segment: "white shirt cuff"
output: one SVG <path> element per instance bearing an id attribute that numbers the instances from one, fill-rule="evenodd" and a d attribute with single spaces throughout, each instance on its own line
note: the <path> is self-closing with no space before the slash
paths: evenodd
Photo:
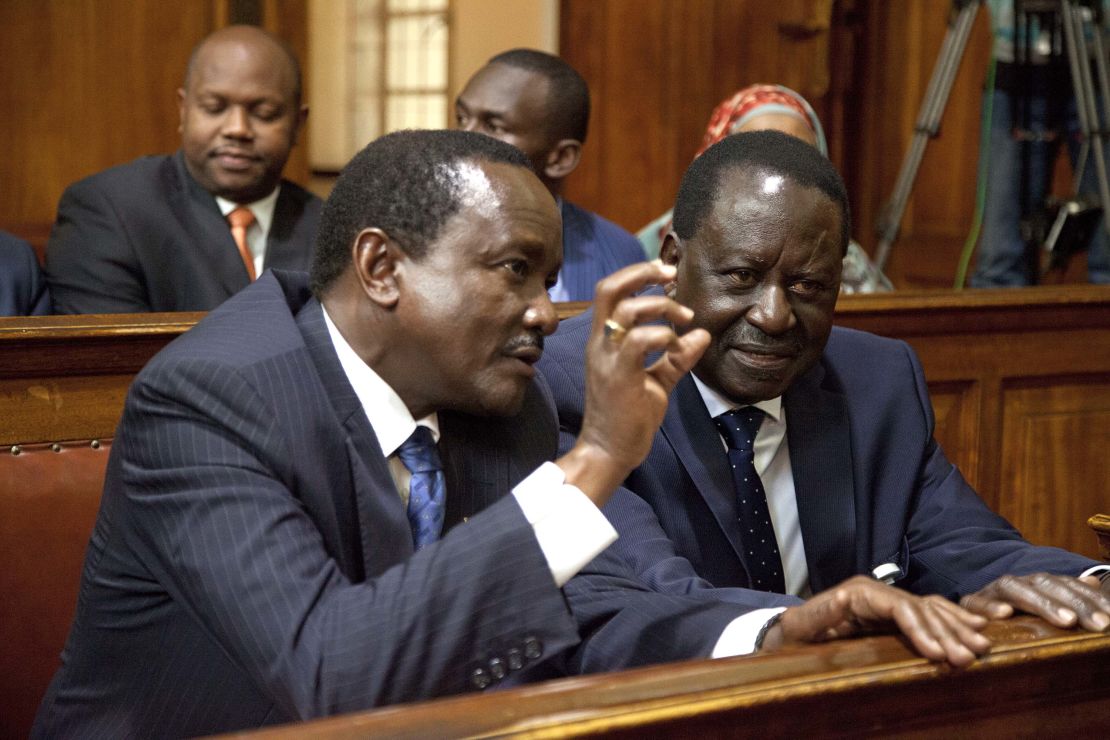
<path id="1" fill-rule="evenodd" d="M 711 658 L 718 658 L 749 654 L 755 651 L 755 641 L 762 627 L 774 616 L 786 610 L 784 607 L 758 609 L 747 613 L 735 619 L 726 626 L 716 644 L 711 654 Z"/>
<path id="2" fill-rule="evenodd" d="M 1110 565 L 1097 565 L 1089 568 L 1082 573 L 1079 577 L 1096 576 L 1101 577 L 1110 572 Z"/>
<path id="3" fill-rule="evenodd" d="M 546 462 L 515 487 L 512 493 L 534 531 L 557 586 L 561 587 L 583 567 L 617 539 L 616 531 L 594 503 L 577 487 L 566 483 L 563 469 L 551 462 Z"/>

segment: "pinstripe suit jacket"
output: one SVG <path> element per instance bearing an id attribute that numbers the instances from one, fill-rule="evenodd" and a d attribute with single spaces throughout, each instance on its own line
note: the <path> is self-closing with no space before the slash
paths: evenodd
<path id="1" fill-rule="evenodd" d="M 564 200 L 560 200 L 563 225 L 563 264 L 558 278 L 568 294 L 569 301 L 593 300 L 596 281 L 628 265 L 644 261 L 645 255 L 642 246 L 636 238 L 619 226 L 598 215 Z"/>
<path id="2" fill-rule="evenodd" d="M 63 663 L 39 710 L 34 735 L 44 737 L 195 736 L 455 693 L 497 677 L 490 660 L 497 657 L 502 667 L 534 663 L 578 640 L 576 628 L 530 526 L 513 498 L 503 494 L 556 451 L 556 426 L 550 398 L 539 384 L 530 387 L 521 416 L 509 419 L 481 419 L 443 412 L 441 438 L 451 522 L 480 513 L 450 530 L 440 542 L 414 554 L 406 514 L 368 421 L 344 374 L 326 330 L 320 305 L 308 294 L 306 275 L 272 271 L 215 311 L 153 359 L 132 384 L 109 464 L 102 504 L 88 550 L 74 625 L 63 654 Z"/>
<path id="3" fill-rule="evenodd" d="M 978 590 L 1001 575 L 1046 571 L 1076 576 L 1096 562 L 1055 548 L 1032 546 L 980 500 L 933 440 L 934 420 L 922 369 L 906 343 L 835 327 L 820 362 L 786 391 L 787 438 L 811 589 L 815 593 L 890 561 L 903 570 L 899 585 L 913 592 L 954 597 Z M 691 378 L 686 377 L 673 390 L 666 417 L 643 464 L 633 472 L 603 510 L 620 533 L 619 541 L 565 590 L 576 613 L 586 609 L 598 635 L 607 624 L 606 644 L 592 646 L 589 639 L 576 649 L 586 657 L 581 670 L 605 670 L 626 664 L 631 656 L 610 647 L 623 644 L 620 634 L 639 630 L 637 609 L 627 607 L 628 591 L 610 587 L 615 574 L 631 574 L 646 587 L 665 593 L 705 595 L 707 591 L 729 601 L 756 598 L 756 606 L 784 604 L 781 596 L 750 592 L 732 479 L 720 437 Z M 583 401 L 583 350 L 593 312 L 589 313 L 564 322 L 548 343 L 539 367 L 551 386 L 560 418 L 562 447 L 572 439 L 581 424 Z M 720 633 L 703 635 L 702 652 L 710 651 Z"/>

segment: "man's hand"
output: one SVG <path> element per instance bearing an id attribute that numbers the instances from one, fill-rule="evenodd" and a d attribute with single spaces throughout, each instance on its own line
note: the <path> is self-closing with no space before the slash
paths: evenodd
<path id="1" fill-rule="evenodd" d="M 898 630 L 907 637 L 919 653 L 930 660 L 947 662 L 954 666 L 965 667 L 990 650 L 990 642 L 981 632 L 989 621 L 939 596 L 919 597 L 864 576 L 856 576 L 815 596 L 802 605 L 786 609 L 778 623 L 769 630 L 763 642 L 763 649 L 773 649 L 786 644 L 819 642 L 870 632 Z"/>
<path id="2" fill-rule="evenodd" d="M 1100 585 L 1098 576 L 1079 578 L 1039 573 L 1025 576 L 1004 576 L 992 582 L 979 591 L 961 598 L 961 605 L 973 612 L 994 619 L 1009 618 L 1016 610 L 1039 616 L 1057 627 L 1068 628 L 1079 626 L 1090 631 L 1105 632 L 1110 624 L 1110 579 Z"/>
<path id="3" fill-rule="evenodd" d="M 674 280 L 675 268 L 656 261 L 629 266 L 600 281 L 596 288 L 592 329 L 586 352 L 586 400 L 581 430 L 575 447 L 557 461 L 567 475 L 567 482 L 575 485 L 601 507 L 615 489 L 645 457 L 665 413 L 670 392 L 681 377 L 695 365 L 709 344 L 709 334 L 700 328 L 680 336 L 671 325 L 647 322 L 662 320 L 682 327 L 692 320 L 693 311 L 662 295 L 638 296 L 634 293 L 650 285 Z M 663 356 L 645 369 L 647 354 L 663 351 Z"/>

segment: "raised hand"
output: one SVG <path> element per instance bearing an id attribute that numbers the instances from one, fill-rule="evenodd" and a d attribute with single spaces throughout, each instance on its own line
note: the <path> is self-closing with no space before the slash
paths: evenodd
<path id="1" fill-rule="evenodd" d="M 931 660 L 947 662 L 953 666 L 964 667 L 989 650 L 990 642 L 981 632 L 989 620 L 972 613 L 939 596 L 920 597 L 864 576 L 856 576 L 815 596 L 800 606 L 788 608 L 782 615 L 780 621 L 769 630 L 763 642 L 763 648 L 770 650 L 786 644 L 820 642 L 870 632 L 900 631 L 921 655 Z"/>
<path id="2" fill-rule="evenodd" d="M 1039 616 L 1057 627 L 1070 628 L 1077 625 L 1089 631 L 1101 632 L 1110 627 L 1110 579 L 1100 585 L 1097 577 L 1078 578 L 1040 573 L 1024 576 L 1004 576 L 992 582 L 982 589 L 961 599 L 961 605 L 970 611 L 994 619 L 1011 617 L 1015 610 Z"/>
<path id="3" fill-rule="evenodd" d="M 671 325 L 686 326 L 693 317 L 693 311 L 662 295 L 644 296 L 633 295 L 645 287 L 674 280 L 675 269 L 656 261 L 631 265 L 598 282 L 595 295 L 593 326 L 586 353 L 586 400 L 582 425 L 576 446 L 556 462 L 564 469 L 568 482 L 576 485 L 600 507 L 620 483 L 644 459 L 666 411 L 668 397 L 678 380 L 697 363 L 709 342 L 709 334 L 700 328 L 680 336 Z M 663 352 L 660 358 L 646 368 L 646 357 L 653 352 Z M 663 320 L 669 323 L 648 323 Z"/>

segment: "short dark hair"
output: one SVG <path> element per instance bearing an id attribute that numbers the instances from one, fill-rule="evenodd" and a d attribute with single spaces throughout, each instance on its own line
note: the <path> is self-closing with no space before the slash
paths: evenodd
<path id="1" fill-rule="evenodd" d="M 303 85 L 301 68 L 298 58 L 288 42 L 260 27 L 251 25 L 241 27 L 256 30 L 279 48 L 287 59 L 293 76 L 293 86 L 292 95 L 295 108 L 299 109 L 301 105 Z M 220 29 L 207 36 L 194 46 L 189 57 L 183 82 L 183 89 L 188 90 L 201 49 L 208 43 L 212 36 L 227 28 L 238 28 L 237 25 Z"/>
<path id="2" fill-rule="evenodd" d="M 590 97 L 587 83 L 578 72 L 565 61 L 557 56 L 533 49 L 518 48 L 500 53 L 490 59 L 487 64 L 499 64 L 540 74 L 549 81 L 547 105 L 548 135 L 553 139 L 572 138 L 584 143 L 587 135 L 590 110 Z"/>
<path id="3" fill-rule="evenodd" d="M 840 207 L 842 218 L 841 246 L 846 251 L 850 232 L 850 214 L 847 193 L 842 179 L 833 164 L 813 146 L 795 137 L 771 129 L 730 135 L 709 148 L 690 165 L 681 182 L 673 213 L 673 230 L 683 241 L 694 236 L 709 212 L 718 194 L 718 186 L 723 172 L 737 168 L 768 170 L 785 176 L 800 185 L 819 189 Z"/>
<path id="4" fill-rule="evenodd" d="M 317 233 L 311 279 L 312 290 L 319 297 L 351 265 L 351 247 L 357 234 L 368 227 L 383 229 L 411 258 L 420 259 L 427 253 L 428 245 L 436 240 L 446 222 L 461 209 L 465 186 L 454 167 L 462 161 L 500 162 L 533 170 L 527 157 L 515 147 L 485 135 L 457 130 L 410 130 L 391 133 L 371 142 L 345 166 L 323 208 Z"/>

